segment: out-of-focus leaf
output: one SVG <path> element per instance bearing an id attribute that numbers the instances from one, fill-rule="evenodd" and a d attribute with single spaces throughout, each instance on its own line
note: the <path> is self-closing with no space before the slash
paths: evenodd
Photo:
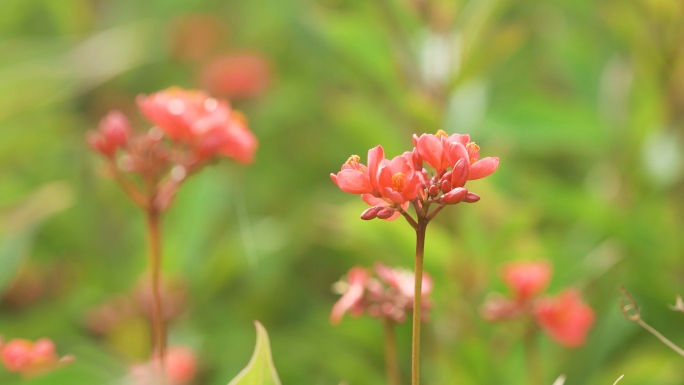
<path id="1" fill-rule="evenodd" d="M 280 385 L 281 383 L 276 372 L 272 359 L 268 335 L 265 329 L 259 322 L 255 322 L 257 332 L 256 347 L 248 365 L 227 385 Z"/>
<path id="2" fill-rule="evenodd" d="M 21 205 L 10 213 L 0 224 L 1 233 L 0 238 L 0 294 L 6 288 L 19 268 L 31 245 L 37 226 L 52 215 L 65 209 L 71 205 L 73 198 L 70 187 L 61 181 L 43 186 L 26 199 Z"/>

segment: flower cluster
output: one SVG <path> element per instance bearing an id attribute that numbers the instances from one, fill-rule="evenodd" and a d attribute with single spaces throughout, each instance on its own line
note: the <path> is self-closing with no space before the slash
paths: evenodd
<path id="1" fill-rule="evenodd" d="M 103 303 L 87 310 L 84 319 L 84 326 L 92 333 L 98 335 L 110 335 L 132 319 L 152 319 L 153 295 L 149 279 L 142 279 L 129 295 L 120 294 L 110 297 Z M 162 319 L 167 325 L 176 319 L 186 310 L 187 284 L 177 279 L 166 279 L 162 278 L 160 285 L 160 295 L 162 303 Z"/>
<path id="2" fill-rule="evenodd" d="M 413 272 L 407 270 L 390 268 L 378 262 L 374 268 L 377 278 L 372 276 L 372 272 L 362 267 L 353 267 L 347 274 L 346 280 L 336 283 L 335 288 L 342 296 L 333 307 L 330 317 L 331 323 L 336 324 L 340 322 L 345 313 L 349 312 L 353 315 L 357 316 L 367 313 L 372 317 L 380 319 L 387 319 L 399 323 L 405 321 L 407 312 L 413 308 L 414 292 L 414 282 L 415 276 Z M 421 308 L 428 311 L 431 305 L 427 298 L 432 290 L 432 279 L 424 273 L 422 283 L 422 300 Z"/>
<path id="3" fill-rule="evenodd" d="M 4 366 L 8 371 L 18 373 L 24 376 L 34 376 L 57 368 L 67 364 L 73 360 L 72 356 L 59 357 L 56 352 L 54 343 L 50 339 L 42 338 L 34 342 L 23 339 L 13 339 L 4 344 L 0 338 L 0 358 Z"/>
<path id="4" fill-rule="evenodd" d="M 512 292 L 512 299 L 498 294 L 491 296 L 482 307 L 482 316 L 489 321 L 496 321 L 516 318 L 524 316 L 531 316 L 539 327 L 546 332 L 551 339 L 562 345 L 570 347 L 577 347 L 584 344 L 586 336 L 594 321 L 594 311 L 580 299 L 579 292 L 568 288 L 555 297 L 546 296 L 542 297 L 537 296 L 546 289 L 551 277 L 552 267 L 546 260 L 536 262 L 516 262 L 505 265 L 501 274 L 504 282 Z"/>
<path id="5" fill-rule="evenodd" d="M 193 380 L 197 373 L 197 357 L 193 350 L 185 346 L 175 345 L 168 348 L 166 352 L 162 373 L 162 366 L 158 359 L 153 359 L 148 362 L 134 365 L 129 369 L 129 375 L 128 379 L 125 383 L 131 385 L 184 385 L 189 383 Z"/>
<path id="6" fill-rule="evenodd" d="M 231 109 L 227 102 L 212 98 L 202 91 L 190 91 L 177 88 L 171 88 L 148 96 L 139 96 L 137 101 L 140 110 L 155 126 L 145 132 L 135 133 L 126 116 L 120 112 L 113 111 L 103 118 L 97 131 L 89 133 L 87 140 L 91 147 L 108 159 L 110 170 L 135 202 L 142 206 L 156 205 L 160 209 L 166 208 L 174 197 L 181 182 L 212 160 L 221 157 L 228 157 L 244 164 L 252 163 L 258 143 L 254 135 L 247 127 L 244 115 Z M 127 173 L 139 174 L 141 180 L 140 187 L 130 179 L 123 176 Z M 151 195 L 154 202 L 148 201 Z"/>
<path id="7" fill-rule="evenodd" d="M 469 135 L 454 134 L 450 136 L 441 130 L 434 134 L 414 135 L 413 140 L 414 145 L 413 149 L 391 159 L 386 159 L 382 146 L 373 147 L 368 153 L 368 165 L 361 164 L 359 156 L 353 155 L 342 165 L 340 173 L 330 175 L 332 179 L 343 191 L 354 194 L 360 194 L 363 200 L 372 207 L 364 212 L 360 217 L 365 220 L 379 218 L 389 220 L 396 219 L 408 206 L 410 202 L 414 202 L 418 210 L 434 202 L 441 207 L 462 202 L 471 203 L 476 202 L 481 198 L 464 187 L 467 181 L 483 178 L 490 175 L 497 169 L 499 161 L 496 157 L 479 158 L 479 146 L 470 140 Z M 424 162 L 434 170 L 430 173 L 423 166 Z"/>

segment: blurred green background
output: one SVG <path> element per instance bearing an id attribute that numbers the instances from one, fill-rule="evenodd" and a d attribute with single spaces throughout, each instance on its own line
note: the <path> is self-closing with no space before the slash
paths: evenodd
<path id="1" fill-rule="evenodd" d="M 144 218 L 112 181 L 101 177 L 102 161 L 85 145 L 84 136 L 110 108 L 124 110 L 141 130 L 149 126 L 135 109 L 135 96 L 176 85 L 188 88 L 212 87 L 201 74 L 215 57 L 246 52 L 261 55 L 271 68 L 267 87 L 255 96 L 232 100 L 234 107 L 243 111 L 260 142 L 256 163 L 246 168 L 225 160 L 190 179 L 164 222 L 165 273 L 187 284 L 187 310 L 171 325 L 170 340 L 193 347 L 201 359 L 197 384 L 226 384 L 249 361 L 255 337 L 252 320 L 261 320 L 270 334 L 275 363 L 284 384 L 384 384 L 381 325 L 371 318 L 346 318 L 335 328 L 328 323 L 329 310 L 337 298 L 330 287 L 354 265 L 412 266 L 413 234 L 406 222 L 359 221 L 364 202 L 339 190 L 328 178 L 352 154 L 364 155 L 369 148 L 381 143 L 390 157 L 412 148 L 411 133 L 469 133 L 485 155 L 501 157 L 500 167 L 492 177 L 468 185 L 483 198 L 478 204 L 448 207 L 428 229 L 426 269 L 435 279 L 434 310 L 424 330 L 423 371 L 425 384 L 526 384 L 519 330 L 514 324 L 487 324 L 477 315 L 488 293 L 505 291 L 497 267 L 508 260 L 548 258 L 555 265 L 550 294 L 573 285 L 596 311 L 597 321 L 584 348 L 569 351 L 540 336 L 545 378 L 549 384 L 561 373 L 568 374 L 567 384 L 611 384 L 623 373 L 621 384 L 684 384 L 684 359 L 622 317 L 617 302 L 621 285 L 635 295 L 646 321 L 680 344 L 684 343 L 682 316 L 666 308 L 684 289 L 684 135 L 684 3 L 679 0 L 558 0 L 550 3 L 531 0 L 221 0 L 0 0 L 0 319 L 0 336 L 55 339 L 59 352 L 74 354 L 78 360 L 67 368 L 26 381 L 1 369 L 0 384 L 116 384 L 130 364 L 145 358 L 149 345 L 144 323 L 130 319 L 102 337 L 84 328 L 87 311 L 138 285 L 145 268 Z M 410 328 L 409 324 L 399 327 L 399 353 L 405 381 L 410 371 Z"/>

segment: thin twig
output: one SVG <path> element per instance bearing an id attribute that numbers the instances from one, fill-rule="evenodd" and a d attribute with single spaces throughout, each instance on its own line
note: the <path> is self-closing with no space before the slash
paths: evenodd
<path id="1" fill-rule="evenodd" d="M 668 339 L 655 329 L 646 323 L 641 317 L 641 315 L 635 300 L 624 288 L 621 288 L 621 292 L 626 299 L 626 302 L 620 299 L 620 306 L 624 316 L 629 320 L 636 323 L 660 340 L 663 343 L 682 356 L 684 356 L 684 350 Z"/>

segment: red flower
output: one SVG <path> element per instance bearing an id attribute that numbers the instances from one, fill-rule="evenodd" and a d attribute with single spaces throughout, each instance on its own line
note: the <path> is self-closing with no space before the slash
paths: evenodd
<path id="1" fill-rule="evenodd" d="M 414 170 L 413 165 L 411 152 L 405 152 L 405 153 L 390 160 L 383 160 L 378 170 L 377 179 L 377 186 L 380 196 L 398 204 L 403 204 L 416 198 L 419 190 L 422 186 L 419 173 Z"/>
<path id="2" fill-rule="evenodd" d="M 401 269 L 392 269 L 381 263 L 376 263 L 375 268 L 378 277 L 387 283 L 391 287 L 395 289 L 403 295 L 413 300 L 414 296 L 414 285 L 415 275 L 412 271 Z M 421 293 L 422 297 L 426 297 L 431 293 L 433 286 L 433 282 L 430 276 L 426 273 L 424 273 L 422 278 Z"/>
<path id="3" fill-rule="evenodd" d="M 88 133 L 87 141 L 93 149 L 108 157 L 113 157 L 117 149 L 125 147 L 132 133 L 129 121 L 124 114 L 115 110 L 110 112 L 101 120 L 97 131 Z"/>
<path id="4" fill-rule="evenodd" d="M 368 167 L 360 162 L 360 158 L 356 155 L 352 155 L 342 166 L 340 172 L 330 174 L 331 178 L 343 191 L 354 194 L 361 194 L 363 200 L 373 207 L 362 214 L 362 219 L 373 219 L 377 217 L 389 220 L 395 219 L 401 214 L 395 209 L 398 207 L 407 208 L 410 201 L 416 198 L 422 185 L 419 173 L 414 170 L 412 152 L 407 152 L 390 160 L 385 159 L 383 146 L 376 146 L 368 151 Z"/>
<path id="5" fill-rule="evenodd" d="M 270 78 L 270 70 L 268 61 L 261 55 L 256 53 L 238 53 L 221 56 L 215 59 L 202 69 L 201 76 L 201 81 L 203 88 L 216 95 L 223 96 L 230 98 L 250 98 L 255 97 L 262 93 L 268 85 Z"/>
<path id="6" fill-rule="evenodd" d="M 347 311 L 352 311 L 353 314 L 360 314 L 364 311 L 360 306 L 364 296 L 366 283 L 370 276 L 369 272 L 365 269 L 360 267 L 354 267 L 347 273 L 347 286 L 342 296 L 335 304 L 330 315 L 330 322 L 333 324 L 338 324 L 341 320 Z"/>
<path id="7" fill-rule="evenodd" d="M 535 304 L 534 315 L 537 322 L 546 333 L 555 341 L 560 344 L 570 347 L 578 347 L 585 343 L 586 337 L 588 331 L 594 323 L 594 313 L 592 309 L 582 301 L 578 293 L 574 290 L 565 290 L 554 298 L 546 298 L 538 300 Z"/>
<path id="8" fill-rule="evenodd" d="M 34 342 L 23 339 L 15 339 L 11 340 L 5 344 L 0 343 L 0 359 L 9 372 L 17 372 L 23 375 L 35 375 L 55 368 L 65 364 L 71 361 L 73 357 L 67 356 L 61 358 L 56 354 L 54 343 L 49 339 L 43 338 Z"/>
<path id="9" fill-rule="evenodd" d="M 552 271 L 552 265 L 547 261 L 538 261 L 536 262 L 516 262 L 505 265 L 501 274 L 503 280 L 513 293 L 515 299 L 519 304 L 527 301 L 543 291 L 548 285 Z"/>
<path id="10" fill-rule="evenodd" d="M 258 144 L 254 135 L 247 129 L 244 116 L 231 110 L 227 103 L 210 97 L 202 91 L 189 91 L 178 88 L 172 88 L 147 96 L 140 96 L 137 101 L 142 112 L 166 134 L 171 140 L 189 145 L 196 151 L 196 155 L 201 159 L 205 159 L 215 155 L 221 155 L 233 158 L 242 163 L 251 163 Z"/>
<path id="11" fill-rule="evenodd" d="M 377 146 L 369 150 L 368 155 L 368 166 L 360 163 L 360 157 L 357 155 L 353 155 L 341 166 L 341 171 L 336 174 L 331 173 L 330 176 L 334 183 L 336 183 L 341 190 L 353 194 L 370 194 L 373 196 L 378 196 L 377 177 L 379 167 L 384 160 L 384 150 L 381 146 Z"/>
<path id="12" fill-rule="evenodd" d="M 454 134 L 450 136 L 440 129 L 436 135 L 428 134 L 424 134 L 419 137 L 416 135 L 413 136 L 414 144 L 421 158 L 437 171 L 438 174 L 443 173 L 450 167 L 454 168 L 459 160 L 464 159 L 464 173 L 467 177 L 460 180 L 460 174 L 454 173 L 454 179 L 451 181 L 452 187 L 462 187 L 466 180 L 473 180 L 483 178 L 492 174 L 498 167 L 499 159 L 496 157 L 491 157 L 479 159 L 479 147 L 474 142 L 470 142 L 470 137 L 466 134 Z"/>
<path id="13" fill-rule="evenodd" d="M 129 369 L 129 377 L 125 383 L 132 385 L 156 385 L 160 384 L 177 385 L 184 385 L 190 383 L 197 373 L 197 359 L 195 353 L 190 348 L 182 346 L 170 346 L 166 351 L 165 355 L 164 370 L 164 376 L 162 376 L 159 359 L 154 358 L 147 362 L 134 365 Z"/>
<path id="14" fill-rule="evenodd" d="M 179 385 L 188 383 L 195 377 L 197 370 L 197 359 L 194 352 L 189 348 L 181 346 L 171 346 L 166 350 L 165 365 L 166 373 L 167 377 L 172 384 L 178 384 Z"/>

